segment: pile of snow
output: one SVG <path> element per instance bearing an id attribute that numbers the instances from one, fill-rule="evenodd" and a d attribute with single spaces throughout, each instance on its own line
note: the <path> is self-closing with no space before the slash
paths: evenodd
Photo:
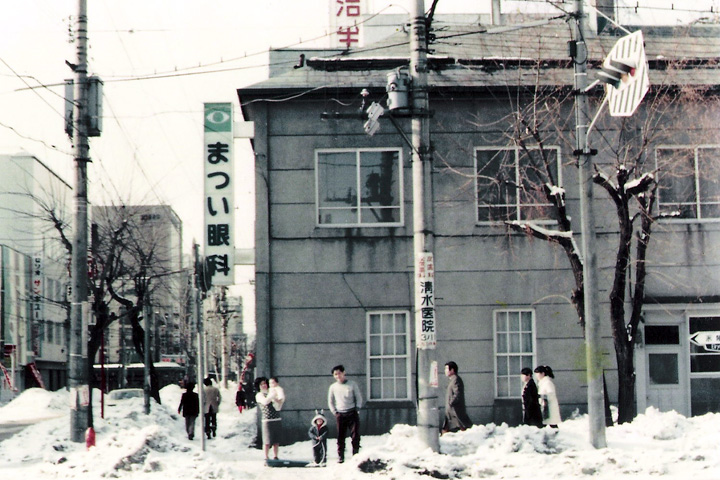
<path id="1" fill-rule="evenodd" d="M 218 417 L 218 437 L 205 441 L 205 452 L 201 448 L 199 419 L 194 441 L 187 440 L 182 417 L 176 413 L 182 391 L 176 386 L 168 386 L 161 391 L 162 406 L 152 402 L 150 415 L 143 414 L 143 398 L 128 399 L 113 407 L 105 407 L 105 418 L 100 418 L 99 399 L 94 406 L 97 445 L 88 451 L 84 445 L 70 441 L 68 392 L 49 392 L 38 389 L 28 390 L 0 410 L 2 422 L 19 419 L 39 421 L 0 443 L 0 470 L 5 478 L 65 479 L 98 479 L 102 478 L 183 479 L 366 479 L 489 478 L 551 479 L 590 478 L 597 479 L 648 478 L 708 480 L 720 478 L 720 413 L 687 418 L 674 412 L 664 413 L 650 408 L 631 423 L 607 428 L 608 448 L 595 449 L 589 444 L 587 416 L 564 421 L 557 430 L 489 424 L 476 426 L 466 431 L 440 437 L 440 453 L 434 453 L 419 441 L 416 427 L 397 424 L 388 435 L 362 437 L 362 451 L 342 465 L 337 463 L 333 438 L 328 440 L 329 464 L 324 468 L 270 468 L 264 465 L 262 451 L 251 447 L 255 434 L 255 410 L 239 413 L 234 404 L 234 389 L 222 390 L 223 400 Z M 310 440 L 280 448 L 280 458 L 308 461 L 311 457 Z"/>

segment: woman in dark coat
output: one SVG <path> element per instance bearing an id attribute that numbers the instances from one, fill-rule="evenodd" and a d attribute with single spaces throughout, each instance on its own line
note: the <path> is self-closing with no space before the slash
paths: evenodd
<path id="1" fill-rule="evenodd" d="M 521 371 L 521 376 L 523 384 L 522 396 L 523 416 L 522 423 L 526 425 L 533 425 L 539 427 L 543 426 L 542 416 L 540 407 L 538 389 L 533 379 L 532 370 L 529 368 L 523 368 Z"/>

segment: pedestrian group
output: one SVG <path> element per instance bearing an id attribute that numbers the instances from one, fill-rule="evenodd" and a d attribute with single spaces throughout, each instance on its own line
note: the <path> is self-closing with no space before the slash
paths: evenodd
<path id="1" fill-rule="evenodd" d="M 358 384 L 346 376 L 344 365 L 337 365 L 330 370 L 335 381 L 329 386 L 327 398 L 328 408 L 335 418 L 337 429 L 337 454 L 339 463 L 344 463 L 346 440 L 349 436 L 352 456 L 360 451 L 360 410 L 364 403 Z M 561 418 L 553 371 L 548 365 L 540 365 L 533 370 L 523 367 L 520 373 L 521 382 L 522 424 L 540 427 L 558 428 Z M 284 390 L 280 385 L 277 377 L 257 377 L 254 383 L 256 394 L 254 399 L 261 412 L 262 436 L 265 458 L 269 462 L 272 448 L 273 460 L 278 460 L 279 445 L 282 441 L 282 419 L 280 414 L 286 399 Z M 456 362 L 450 361 L 445 364 L 445 371 L 448 381 L 445 398 L 445 412 L 440 434 L 463 431 L 473 426 L 466 409 L 464 382 L 458 374 L 459 368 Z M 311 420 L 308 435 L 311 441 L 314 466 L 325 466 L 327 462 L 327 439 L 329 431 L 327 419 L 321 410 L 316 410 Z M 207 377 L 204 381 L 204 432 L 208 439 L 216 437 L 217 429 L 217 414 L 221 400 L 220 390 Z M 195 431 L 195 421 L 199 413 L 199 396 L 194 390 L 195 382 L 184 381 L 186 390 L 181 397 L 178 413 L 183 415 L 188 439 L 193 440 Z M 250 405 L 247 383 L 239 383 L 235 404 L 241 414 Z M 533 372 L 536 376 L 537 384 L 533 378 Z"/>

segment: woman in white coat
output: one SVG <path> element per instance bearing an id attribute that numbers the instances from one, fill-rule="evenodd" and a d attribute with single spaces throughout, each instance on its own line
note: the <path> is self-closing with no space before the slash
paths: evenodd
<path id="1" fill-rule="evenodd" d="M 553 381 L 554 375 L 550 367 L 541 365 L 537 367 L 534 371 L 537 375 L 538 381 L 537 385 L 544 425 L 548 425 L 553 428 L 557 428 L 561 420 L 559 405 L 555 386 Z"/>

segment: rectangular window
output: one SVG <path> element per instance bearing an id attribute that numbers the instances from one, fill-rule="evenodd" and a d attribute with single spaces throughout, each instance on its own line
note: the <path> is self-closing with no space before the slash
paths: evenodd
<path id="1" fill-rule="evenodd" d="M 475 149 L 475 158 L 477 213 L 477 223 L 488 223 L 532 220 L 541 223 L 553 223 L 552 206 L 545 198 L 544 190 L 546 183 L 561 187 L 560 149 L 556 147 L 543 148 L 533 147 L 526 150 L 518 147 L 512 148 L 499 148 L 484 147 Z"/>
<path id="2" fill-rule="evenodd" d="M 336 226 L 398 226 L 403 224 L 402 172 L 401 149 L 353 149 L 351 150 L 320 150 L 316 152 L 316 176 L 317 216 L 319 225 Z"/>
<path id="3" fill-rule="evenodd" d="M 720 147 L 715 146 L 660 147 L 656 149 L 656 164 L 659 174 L 658 204 L 661 214 L 672 214 L 674 218 L 683 219 L 720 219 Z"/>
<path id="4" fill-rule="evenodd" d="M 367 317 L 368 386 L 369 400 L 410 400 L 410 341 L 409 318 L 408 312 L 368 312 Z"/>
<path id="5" fill-rule="evenodd" d="M 520 393 L 520 373 L 523 367 L 533 368 L 535 362 L 534 357 L 535 346 L 534 335 L 534 310 L 517 309 L 519 310 L 498 310 L 494 312 L 495 351 L 496 371 L 496 398 L 517 397 Z"/>
<path id="6" fill-rule="evenodd" d="M 689 317 L 690 356 L 691 373 L 714 374 L 720 373 L 720 316 L 705 316 L 701 317 Z"/>

